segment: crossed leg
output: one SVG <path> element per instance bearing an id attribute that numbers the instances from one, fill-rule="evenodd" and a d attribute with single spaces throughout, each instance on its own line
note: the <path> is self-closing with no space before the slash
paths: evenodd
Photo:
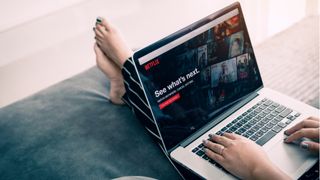
<path id="1" fill-rule="evenodd" d="M 101 24 L 96 24 L 96 27 L 94 29 L 96 42 L 94 46 L 96 57 L 96 61 L 97 65 L 102 72 L 109 78 L 110 82 L 110 94 L 109 94 L 111 102 L 115 104 L 123 104 L 123 100 L 122 102 L 121 98 L 125 93 L 125 89 L 123 79 L 121 72 L 121 69 L 126 60 L 131 56 L 132 56 L 133 52 L 127 45 L 116 28 L 111 24 L 104 19 L 103 18 Z"/>

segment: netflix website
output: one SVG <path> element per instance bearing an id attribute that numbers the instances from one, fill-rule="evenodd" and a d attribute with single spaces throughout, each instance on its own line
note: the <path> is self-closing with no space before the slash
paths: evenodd
<path id="1" fill-rule="evenodd" d="M 140 76 L 150 104 L 165 143 L 168 149 L 174 146 L 220 114 L 231 104 L 248 93 L 251 92 L 261 85 L 261 80 L 247 33 L 242 28 L 240 17 L 236 15 L 222 22 L 189 40 L 142 64 L 138 68 Z"/>

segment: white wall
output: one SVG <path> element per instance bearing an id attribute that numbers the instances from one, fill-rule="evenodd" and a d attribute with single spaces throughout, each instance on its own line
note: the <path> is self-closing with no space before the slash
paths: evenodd
<path id="1" fill-rule="evenodd" d="M 32 94 L 42 89 L 76 74 L 94 65 L 95 61 L 92 48 L 94 41 L 92 29 L 97 15 L 106 17 L 119 27 L 131 47 L 138 48 L 153 42 L 235 1 L 232 0 L 114 0 L 0 0 L 0 103 L 0 107 Z M 319 13 L 319 0 L 240 0 L 244 13 L 251 39 L 255 46 L 276 33 L 285 29 L 306 16 Z"/>

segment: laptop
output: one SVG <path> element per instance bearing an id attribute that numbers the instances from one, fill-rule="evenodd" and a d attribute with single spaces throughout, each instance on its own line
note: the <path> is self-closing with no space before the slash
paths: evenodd
<path id="1" fill-rule="evenodd" d="M 237 2 L 208 16 L 146 47 L 135 52 L 133 56 L 133 63 L 136 70 L 148 103 L 152 113 L 152 117 L 166 153 L 175 161 L 204 179 L 231 179 L 235 178 L 217 163 L 210 159 L 204 154 L 202 140 L 207 139 L 209 134 L 221 135 L 226 132 L 239 134 L 255 142 L 263 148 L 275 165 L 292 178 L 296 179 L 315 164 L 319 158 L 302 149 L 296 144 L 283 144 L 284 130 L 310 116 L 318 116 L 319 112 L 317 109 L 272 90 L 264 87 L 243 15 L 239 2 Z"/>

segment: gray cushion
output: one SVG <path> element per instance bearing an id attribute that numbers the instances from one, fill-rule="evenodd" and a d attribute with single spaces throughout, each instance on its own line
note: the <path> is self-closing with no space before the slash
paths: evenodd
<path id="1" fill-rule="evenodd" d="M 0 109 L 0 153 L 0 179 L 108 179 L 123 176 L 146 176 L 161 179 L 176 179 L 180 177 L 158 147 L 153 142 L 140 123 L 126 106 L 115 106 L 108 101 L 107 93 L 109 85 L 107 79 L 97 68 L 94 67 L 83 73 L 49 88 L 21 101 Z"/>

